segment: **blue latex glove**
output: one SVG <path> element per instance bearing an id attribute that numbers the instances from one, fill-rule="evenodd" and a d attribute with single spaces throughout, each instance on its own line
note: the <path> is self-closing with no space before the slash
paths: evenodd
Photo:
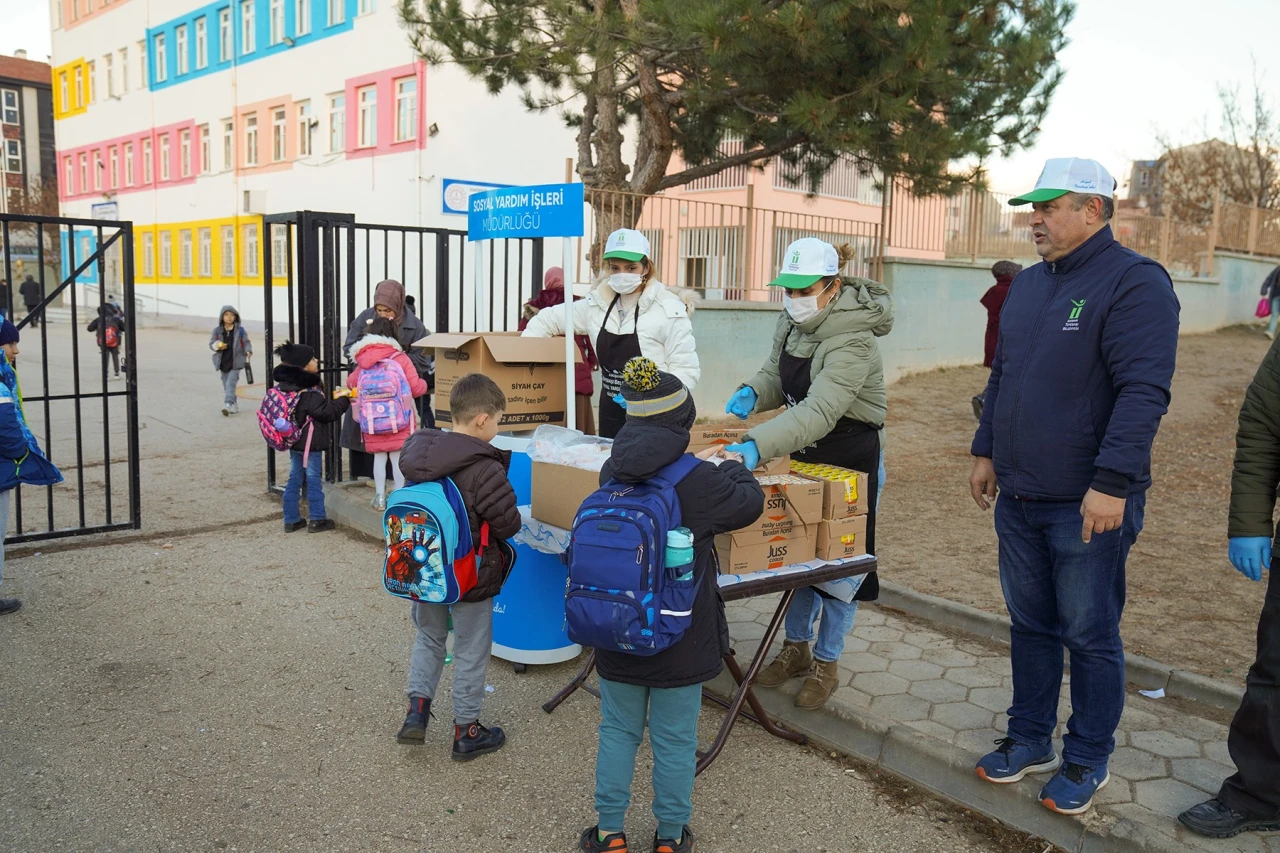
<path id="1" fill-rule="evenodd" d="M 627 408 L 627 402 L 623 396 L 619 393 L 612 398 L 615 403 L 623 409 L 626 410 Z"/>
<path id="2" fill-rule="evenodd" d="M 726 413 L 731 414 L 742 420 L 748 419 L 756 405 L 758 398 L 756 393 L 752 388 L 744 386 L 731 397 L 726 406 Z"/>
<path id="3" fill-rule="evenodd" d="M 1272 541 L 1269 537 L 1235 537 L 1229 539 L 1228 557 L 1232 565 L 1243 575 L 1253 581 L 1260 581 L 1263 568 L 1270 569 Z"/>
<path id="4" fill-rule="evenodd" d="M 754 470 L 760 465 L 760 456 L 758 448 L 754 441 L 749 440 L 743 443 L 728 445 L 725 449 L 726 452 L 739 454 L 743 457 L 745 466 L 750 470 Z"/>

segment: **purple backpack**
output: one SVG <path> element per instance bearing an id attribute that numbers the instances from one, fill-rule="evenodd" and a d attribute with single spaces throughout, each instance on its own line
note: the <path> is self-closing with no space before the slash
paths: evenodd
<path id="1" fill-rule="evenodd" d="M 413 426 L 414 406 L 412 392 L 407 378 L 401 366 L 391 357 L 380 361 L 360 373 L 357 383 L 356 419 L 362 432 L 367 435 L 393 434 Z"/>
<path id="2" fill-rule="evenodd" d="M 258 411 L 258 421 L 262 435 L 271 448 L 283 452 L 293 450 L 298 442 L 303 440 L 305 431 L 304 466 L 308 459 L 314 424 L 309 416 L 303 425 L 294 424 L 294 415 L 301 392 L 285 392 L 273 386 L 266 391 L 261 405 Z"/>

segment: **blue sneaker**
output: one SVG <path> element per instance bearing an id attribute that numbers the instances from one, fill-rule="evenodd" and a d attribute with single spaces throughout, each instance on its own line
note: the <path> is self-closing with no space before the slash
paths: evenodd
<path id="1" fill-rule="evenodd" d="M 1085 812 L 1091 807 L 1094 795 L 1109 783 L 1109 771 L 1107 766 L 1093 767 L 1067 762 L 1062 768 L 1043 788 L 1039 796 L 1042 805 L 1058 813 L 1069 815 L 1077 815 Z"/>
<path id="2" fill-rule="evenodd" d="M 1061 762 L 1050 744 L 1038 747 L 1019 742 L 1009 736 L 996 741 L 997 749 L 983 757 L 975 767 L 975 774 L 986 781 L 998 784 L 1008 784 L 1018 782 L 1028 774 L 1050 772 L 1056 770 Z"/>

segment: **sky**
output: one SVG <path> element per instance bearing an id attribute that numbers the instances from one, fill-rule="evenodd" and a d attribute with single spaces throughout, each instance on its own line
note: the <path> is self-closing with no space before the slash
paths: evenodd
<path id="1" fill-rule="evenodd" d="M 1031 188 L 1046 158 L 1064 156 L 1092 157 L 1102 162 L 1122 184 L 1127 180 L 1131 160 L 1154 158 L 1159 152 L 1157 138 L 1164 134 L 1178 143 L 1200 141 L 1205 127 L 1218 133 L 1220 108 L 1217 84 L 1240 85 L 1242 95 L 1251 93 L 1253 62 L 1276 110 L 1280 112 L 1280 53 L 1274 49 L 1280 34 L 1280 0 L 1077 0 L 1077 11 L 1067 33 L 1071 43 L 1058 56 L 1065 73 L 1034 147 L 986 164 L 992 190 L 1018 192 Z M 33 59 L 45 59 L 51 49 L 47 0 L 0 0 L 0 53 L 11 56 L 15 49 L 25 48 Z"/>

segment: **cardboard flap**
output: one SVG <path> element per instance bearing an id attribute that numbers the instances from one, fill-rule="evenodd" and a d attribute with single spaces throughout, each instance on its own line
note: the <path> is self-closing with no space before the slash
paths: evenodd
<path id="1" fill-rule="evenodd" d="M 429 344 L 432 348 L 445 349 L 458 349 L 482 336 L 477 333 L 437 333 L 429 336 L 416 343 L 415 346 L 421 345 L 425 346 Z"/>
<path id="2" fill-rule="evenodd" d="M 545 338 L 496 335 L 485 335 L 483 340 L 496 361 L 504 363 L 533 363 L 548 364 L 553 363 L 564 364 L 566 359 L 565 346 L 563 338 Z M 576 360 L 580 360 L 580 353 Z"/>
<path id="3" fill-rule="evenodd" d="M 759 532 L 752 530 L 742 530 L 729 533 L 719 534 L 715 537 L 717 545 L 722 546 L 732 545 L 739 548 L 755 546 L 768 543 L 794 541 L 798 539 L 803 542 L 804 536 L 799 537 L 792 535 L 779 535 L 767 538 L 761 538 Z"/>

